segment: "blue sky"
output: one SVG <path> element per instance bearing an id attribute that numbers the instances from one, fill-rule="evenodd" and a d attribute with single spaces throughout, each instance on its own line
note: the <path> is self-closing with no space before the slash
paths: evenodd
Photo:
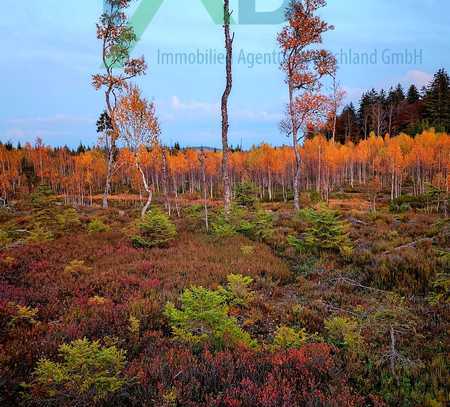
<path id="1" fill-rule="evenodd" d="M 81 141 L 92 146 L 96 141 L 95 122 L 104 105 L 102 94 L 91 87 L 91 74 L 98 71 L 100 48 L 95 33 L 95 24 L 102 9 L 102 0 L 2 0 L 3 11 L 0 17 L 0 45 L 3 55 L 0 70 L 2 81 L 2 97 L 0 113 L 0 141 L 31 141 L 40 136 L 46 144 L 76 146 Z M 337 28 L 325 36 L 324 46 L 338 54 L 343 54 L 338 78 L 347 91 L 349 101 L 357 101 L 362 91 L 369 88 L 389 87 L 398 83 L 424 85 L 438 68 L 450 68 L 450 25 L 448 21 L 450 3 L 440 0 L 367 0 L 359 2 L 347 0 L 330 0 L 321 14 Z M 219 146 L 220 142 L 220 117 L 218 103 L 224 88 L 224 66 L 219 64 L 163 64 L 161 53 L 223 52 L 223 27 L 214 24 L 199 0 L 166 0 L 134 51 L 135 56 L 145 55 L 149 68 L 147 76 L 137 81 L 146 97 L 155 101 L 161 122 L 163 142 L 170 144 Z M 286 102 L 287 93 L 282 74 L 274 60 L 253 66 L 243 59 L 258 53 L 270 53 L 277 50 L 276 34 L 282 27 L 275 25 L 235 25 L 235 55 L 240 61 L 235 61 L 233 90 L 230 102 L 231 115 L 230 140 L 233 145 L 242 143 L 246 147 L 262 142 L 282 144 L 288 141 L 277 129 Z M 371 54 L 373 64 L 346 63 L 351 49 L 354 59 L 362 53 Z M 258 11 L 277 9 L 282 0 L 256 0 Z M 393 53 L 415 57 L 403 64 L 393 61 Z M 236 10 L 238 0 L 231 3 Z"/>

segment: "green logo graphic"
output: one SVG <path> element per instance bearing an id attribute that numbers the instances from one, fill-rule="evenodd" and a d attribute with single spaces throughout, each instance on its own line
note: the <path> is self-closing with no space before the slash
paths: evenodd
<path id="1" fill-rule="evenodd" d="M 141 0 L 130 19 L 128 24 L 133 28 L 137 41 L 139 41 L 165 1 L 181 1 L 185 4 L 189 2 L 196 2 L 200 1 L 214 24 L 222 25 L 224 20 L 224 5 L 223 0 Z M 273 25 L 280 24 L 286 21 L 285 12 L 290 0 L 279 0 L 280 5 L 277 9 L 270 11 L 256 11 L 257 0 L 238 0 L 238 16 L 233 15 L 231 18 L 231 24 L 248 25 Z M 115 11 L 109 0 L 103 0 L 104 4 L 104 13 L 108 15 Z M 136 45 L 136 42 L 129 51 L 131 52 Z M 257 3 L 262 3 L 262 0 Z"/>
<path id="2" fill-rule="evenodd" d="M 288 6 L 289 0 L 280 0 L 280 4 L 277 10 L 260 12 L 256 10 L 256 0 L 239 0 L 239 4 L 238 8 L 239 14 L 237 21 L 232 17 L 231 24 L 254 25 L 268 25 L 279 24 L 285 21 L 285 10 Z M 139 41 L 150 24 L 165 0 L 141 0 L 135 12 L 131 18 L 130 23 L 134 30 Z M 190 0 L 191 1 L 200 1 L 214 23 L 219 25 L 223 24 L 223 0 Z M 185 2 L 189 1 L 183 0 Z"/>

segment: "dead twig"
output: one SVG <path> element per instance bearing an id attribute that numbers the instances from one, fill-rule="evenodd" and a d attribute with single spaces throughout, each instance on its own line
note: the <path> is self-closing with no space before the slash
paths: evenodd
<path id="1" fill-rule="evenodd" d="M 351 286 L 364 289 L 378 292 L 386 294 L 392 293 L 391 292 L 368 286 L 366 286 L 354 280 L 350 279 L 346 277 L 339 277 L 332 280 L 330 281 L 333 281 L 337 283 L 339 282 L 350 285 Z"/>
<path id="2" fill-rule="evenodd" d="M 407 248 L 413 248 L 417 246 L 419 244 L 425 242 L 429 242 L 433 243 L 436 239 L 436 237 L 432 237 L 434 238 L 423 238 L 413 242 L 403 245 L 397 247 L 391 250 L 386 251 L 381 254 L 385 255 L 388 254 L 394 251 L 396 251 Z"/>
<path id="3" fill-rule="evenodd" d="M 384 362 L 389 361 L 389 367 L 392 375 L 395 379 L 399 386 L 399 380 L 396 369 L 396 366 L 400 365 L 401 366 L 413 366 L 415 362 L 405 357 L 398 352 L 396 348 L 396 342 L 394 326 L 390 325 L 390 342 L 389 351 L 384 354 L 380 359 L 381 363 L 386 363 Z"/>
<path id="4" fill-rule="evenodd" d="M 355 225 L 357 225 L 368 226 L 369 224 L 365 222 L 360 220 L 353 217 L 349 217 L 351 218 L 347 218 L 347 221 Z"/>
<path id="5" fill-rule="evenodd" d="M 349 310 L 344 309 L 339 307 L 332 304 L 326 303 L 322 301 L 321 302 L 328 310 L 332 311 L 336 311 L 348 314 L 358 318 L 361 317 L 361 314 L 358 314 Z M 362 315 L 365 316 L 367 315 Z"/>

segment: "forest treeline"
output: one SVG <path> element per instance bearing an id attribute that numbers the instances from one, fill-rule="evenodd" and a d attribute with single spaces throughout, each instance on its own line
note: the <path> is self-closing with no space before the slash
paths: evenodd
<path id="1" fill-rule="evenodd" d="M 377 135 L 389 134 L 394 135 L 404 132 L 408 134 L 417 134 L 428 128 L 432 127 L 439 131 L 450 131 L 450 78 L 445 69 L 440 69 L 429 84 L 420 90 L 414 84 L 409 87 L 407 91 L 399 84 L 395 87 L 391 87 L 388 91 L 382 89 L 378 91 L 374 89 L 363 93 L 359 103 L 359 107 L 355 107 L 353 103 L 346 105 L 336 119 L 336 140 L 344 143 L 348 141 L 357 142 L 362 139 L 366 139 L 372 131 Z M 328 138 L 332 138 L 332 124 L 330 119 L 325 129 Z"/>
<path id="2" fill-rule="evenodd" d="M 423 132 L 415 137 L 404 134 L 395 137 L 377 136 L 372 132 L 367 139 L 356 143 L 348 141 L 344 144 L 328 140 L 322 134 L 307 140 L 299 147 L 302 167 L 301 189 L 320 192 L 325 199 L 330 192 L 348 186 L 363 185 L 378 189 L 390 189 L 392 200 L 406 192 L 416 195 L 424 193 L 426 185 L 430 184 L 444 191 L 448 191 L 450 182 L 450 136 L 446 133 L 439 133 L 432 129 Z M 51 148 L 39 140 L 34 145 L 28 144 L 16 149 L 9 145 L 0 145 L 0 180 L 1 196 L 7 200 L 32 191 L 38 184 L 48 184 L 55 193 L 65 196 L 66 202 L 90 205 L 94 195 L 102 193 L 107 171 L 107 158 L 103 150 L 79 148 L 76 152 L 66 148 Z M 152 149 L 140 148 L 138 155 L 147 179 L 151 181 L 153 192 L 163 194 L 172 199 L 176 199 L 178 194 L 206 192 L 212 200 L 222 195 L 221 172 L 222 151 L 172 148 L 157 146 Z M 251 182 L 258 191 L 261 198 L 269 200 L 287 200 L 292 198 L 292 188 L 295 166 L 295 156 L 291 146 L 273 147 L 268 144 L 262 144 L 247 151 L 233 151 L 230 155 L 231 180 L 234 187 L 245 181 Z M 127 148 L 121 148 L 116 155 L 117 164 L 112 179 L 113 192 L 144 194 L 140 174 L 135 165 L 135 154 Z"/>
<path id="3" fill-rule="evenodd" d="M 298 148 L 301 154 L 301 184 L 303 189 L 317 191 L 326 198 L 331 191 L 346 185 L 366 185 L 374 181 L 378 189 L 390 187 L 392 199 L 399 197 L 407 184 L 410 194 L 422 194 L 427 183 L 448 191 L 450 111 L 450 77 L 442 68 L 434 76 L 430 84 L 419 91 L 415 85 L 411 85 L 406 93 L 400 84 L 388 91 L 373 89 L 362 94 L 358 109 L 351 103 L 343 108 L 342 113 L 334 118 L 332 114 L 321 128 L 310 128 L 305 142 Z M 51 148 L 38 139 L 35 143 L 15 147 L 10 143 L 0 144 L 0 195 L 6 200 L 28 192 L 41 183 L 49 184 L 54 192 L 65 196 L 67 201 L 83 204 L 93 203 L 93 196 L 103 192 L 108 176 L 109 151 L 101 148 L 87 148 L 81 144 L 77 150 L 71 150 L 67 147 Z M 223 155 L 221 151 L 195 148 L 181 149 L 177 142 L 173 148 L 165 148 L 158 144 L 151 148 L 141 145 L 139 156 L 146 176 L 155 192 L 176 198 L 179 193 L 195 193 L 207 188 L 210 199 L 223 195 L 222 166 Z M 230 148 L 230 174 L 232 187 L 246 179 L 257 187 L 261 199 L 287 199 L 292 197 L 297 160 L 292 146 L 273 147 L 264 143 L 247 151 Z M 135 149 L 121 148 L 116 151 L 113 159 L 117 160 L 112 177 L 112 192 L 145 193 L 140 174 L 136 167 Z M 100 132 L 108 128 L 108 116 L 104 113 L 97 124 Z M 419 134 L 415 138 L 407 134 Z"/>

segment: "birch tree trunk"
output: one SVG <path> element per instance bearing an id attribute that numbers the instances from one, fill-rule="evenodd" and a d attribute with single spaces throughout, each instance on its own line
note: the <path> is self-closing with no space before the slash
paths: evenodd
<path id="1" fill-rule="evenodd" d="M 229 214 L 231 207 L 231 186 L 229 170 L 229 157 L 228 134 L 229 126 L 228 105 L 228 101 L 232 88 L 232 69 L 233 47 L 234 33 L 231 37 L 230 28 L 230 20 L 231 16 L 229 8 L 229 0 L 224 0 L 224 27 L 226 56 L 226 86 L 221 101 L 222 123 L 222 145 L 223 153 L 222 168 L 224 203 L 224 208 L 225 214 Z"/>
<path id="2" fill-rule="evenodd" d="M 148 195 L 147 200 L 141 211 L 141 217 L 144 218 L 151 204 L 153 196 L 153 192 L 149 184 L 148 183 L 147 178 L 141 166 L 137 160 L 136 162 L 136 167 L 140 173 L 143 181 L 144 188 Z"/>
<path id="3" fill-rule="evenodd" d="M 299 197 L 300 191 L 301 160 L 300 153 L 298 147 L 298 129 L 295 116 L 294 105 L 293 90 L 291 81 L 289 78 L 289 112 L 291 120 L 292 132 L 292 138 L 295 157 L 294 179 L 293 182 L 294 204 L 295 209 L 298 211 L 300 210 L 300 201 Z"/>

